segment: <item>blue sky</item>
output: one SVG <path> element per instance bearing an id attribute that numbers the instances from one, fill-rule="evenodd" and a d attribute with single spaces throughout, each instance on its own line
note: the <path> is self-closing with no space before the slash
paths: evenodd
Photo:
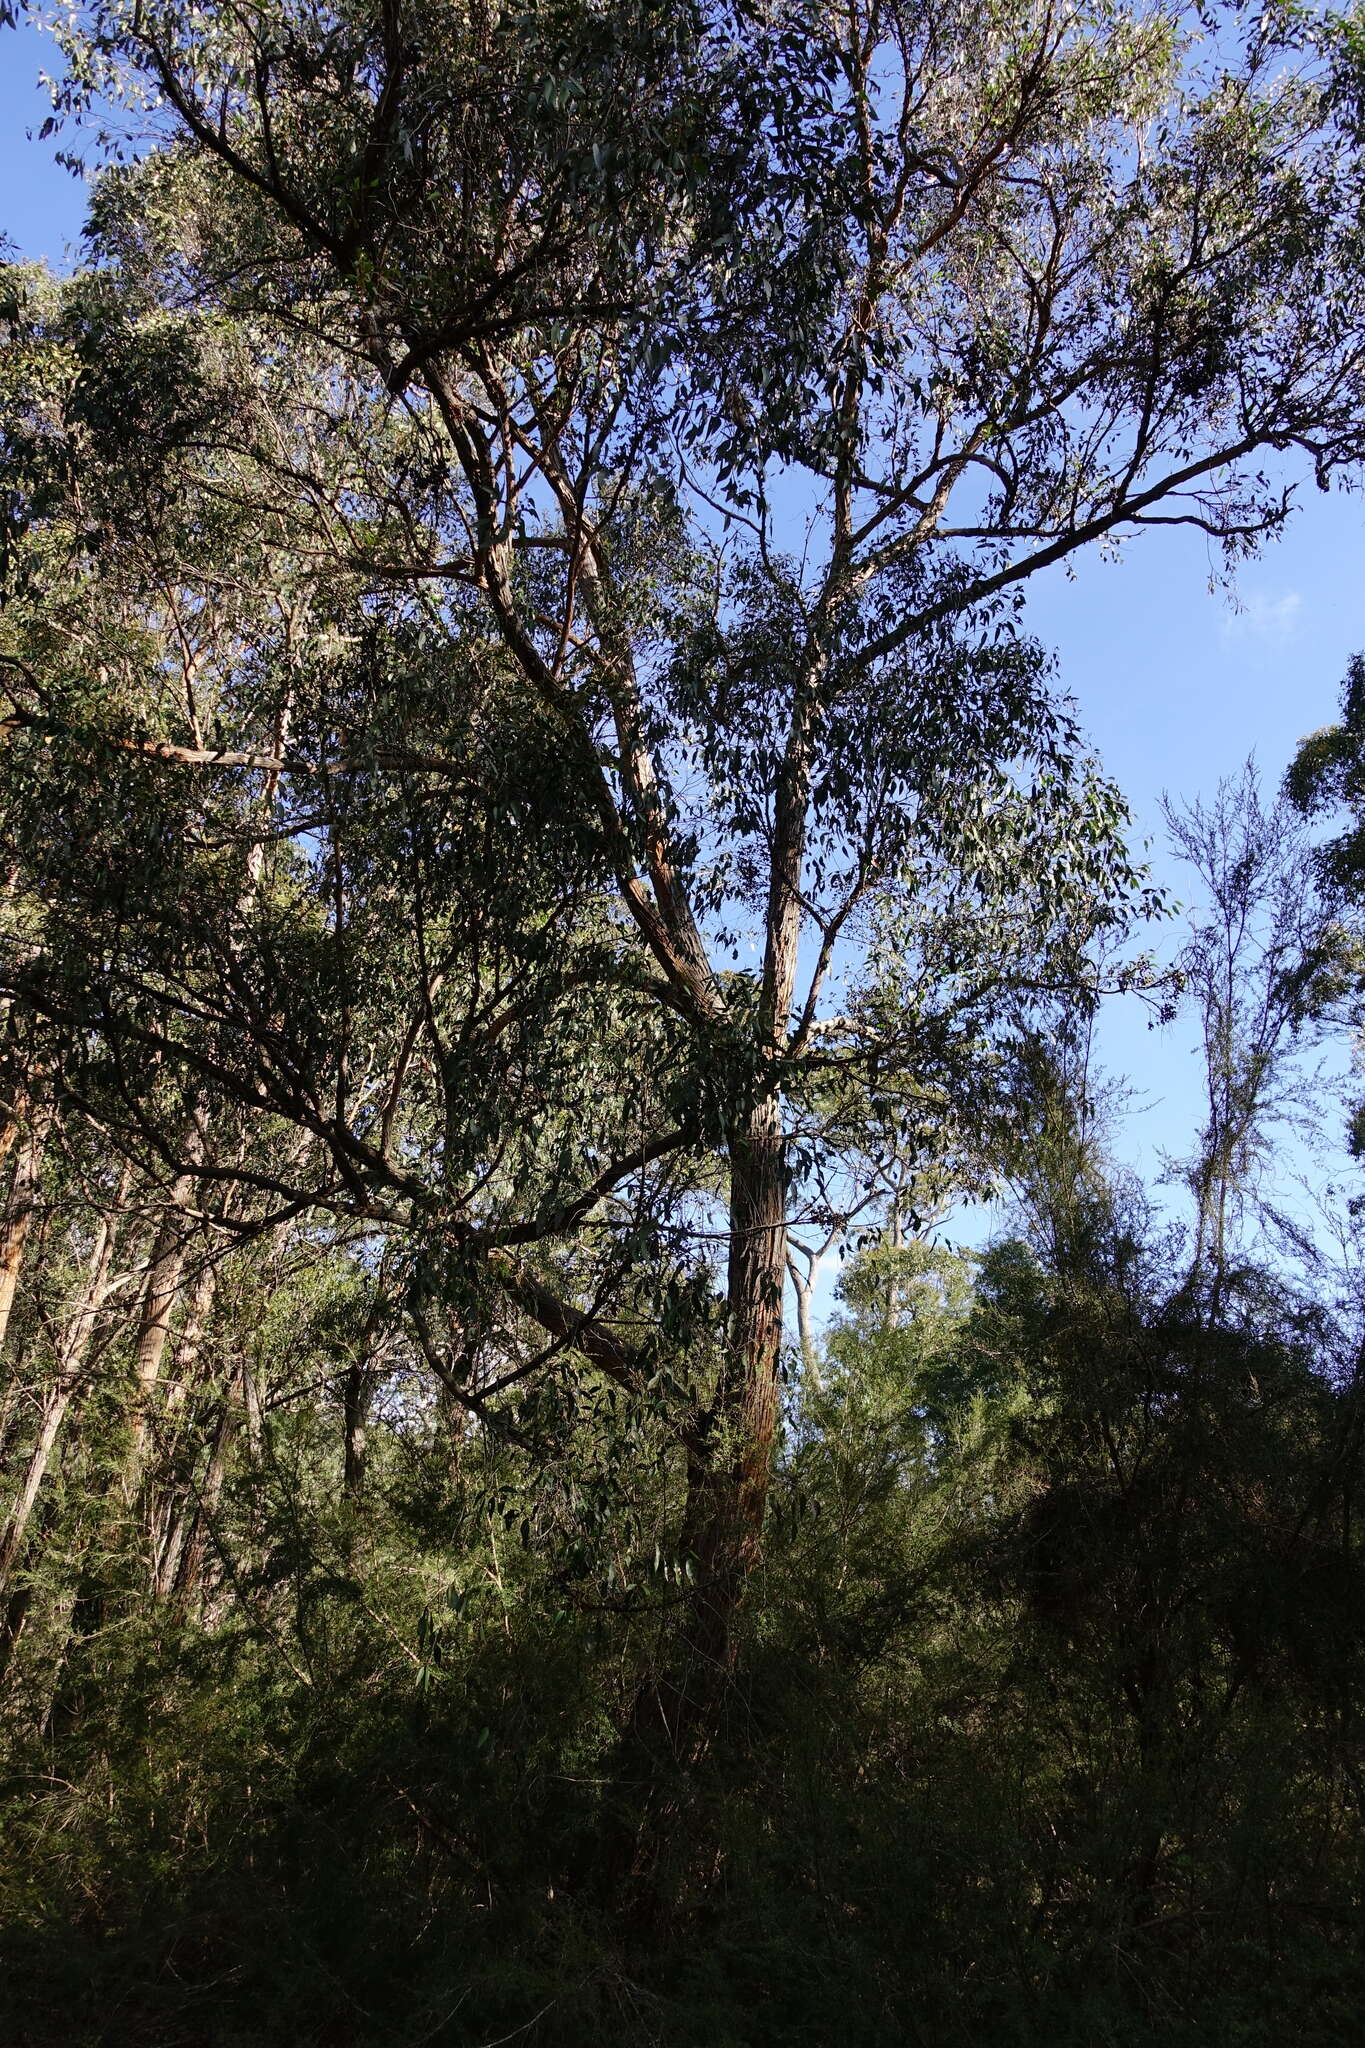
<path id="1" fill-rule="evenodd" d="M 1254 752 L 1268 783 L 1277 781 L 1301 736 L 1332 719 L 1348 657 L 1365 645 L 1365 498 L 1323 494 L 1307 483 L 1288 532 L 1239 573 L 1238 609 L 1208 586 L 1218 564 L 1202 535 L 1162 529 L 1134 537 L 1117 562 L 1083 557 L 1070 575 L 1052 570 L 1030 586 L 1028 617 L 1032 630 L 1059 654 L 1062 680 L 1079 702 L 1085 728 L 1131 804 L 1139 833 L 1160 840 L 1159 796 L 1207 793 Z M 60 138 L 35 139 L 49 104 L 36 79 L 51 46 L 27 26 L 0 34 L 0 227 L 23 255 L 63 264 L 71 257 L 83 215 L 83 188 L 54 161 Z M 1101 1050 L 1106 1066 L 1128 1078 L 1140 1104 L 1125 1122 L 1120 1150 L 1147 1178 L 1157 1173 L 1160 1153 L 1187 1150 L 1199 1119 L 1198 1061 L 1188 1025 L 1153 1034 L 1139 1004 L 1113 1004 L 1103 1023 Z M 1191 886 L 1155 846 L 1153 862 L 1160 878 L 1188 900 Z"/>
<path id="2" fill-rule="evenodd" d="M 82 185 L 54 161 L 60 137 L 38 142 L 35 134 L 51 108 L 48 96 L 37 82 L 39 72 L 51 61 L 51 41 L 27 25 L 0 33 L 0 228 L 26 257 L 44 257 L 58 263 L 79 232 L 85 204 Z"/>
<path id="3" fill-rule="evenodd" d="M 1059 653 L 1062 677 L 1080 705 L 1084 725 L 1107 769 L 1124 791 L 1139 831 L 1153 839 L 1152 866 L 1183 903 L 1194 900 L 1194 880 L 1165 856 L 1159 805 L 1163 791 L 1182 799 L 1210 793 L 1253 753 L 1268 788 L 1277 784 L 1301 737 L 1334 719 L 1347 662 L 1365 643 L 1365 498 L 1320 492 L 1309 482 L 1288 531 L 1239 572 L 1235 602 L 1208 587 L 1217 552 L 1201 535 L 1169 529 L 1137 535 L 1116 563 L 1085 557 L 1071 579 L 1054 570 L 1031 587 L 1028 611 L 1032 630 Z M 1111 1004 L 1100 1042 L 1106 1065 L 1126 1077 L 1149 1106 L 1128 1120 L 1121 1150 L 1145 1174 L 1156 1170 L 1158 1153 L 1187 1150 L 1200 1116 L 1200 1077 L 1193 1030 L 1184 1024 L 1152 1034 L 1138 1002 Z"/>

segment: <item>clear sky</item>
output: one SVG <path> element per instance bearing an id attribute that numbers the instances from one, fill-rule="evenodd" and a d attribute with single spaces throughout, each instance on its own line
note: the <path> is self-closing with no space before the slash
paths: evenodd
<path id="1" fill-rule="evenodd" d="M 79 233 L 84 211 L 84 190 L 80 182 L 56 164 L 55 155 L 61 140 L 57 135 L 37 142 L 37 132 L 51 108 L 49 97 L 37 82 L 43 68 L 54 67 L 51 41 L 26 24 L 16 29 L 0 30 L 0 233 L 8 236 L 23 257 L 43 257 L 60 265 Z"/>
<path id="2" fill-rule="evenodd" d="M 1159 797 L 1206 794 L 1254 752 L 1268 784 L 1277 782 L 1301 736 L 1332 719 L 1348 657 L 1365 645 L 1365 499 L 1337 493 L 1324 497 L 1309 481 L 1287 534 L 1240 571 L 1238 609 L 1210 589 L 1213 545 L 1193 531 L 1160 530 L 1134 536 L 1117 563 L 1082 557 L 1072 573 L 1050 571 L 1030 585 L 1028 616 L 1032 630 L 1059 653 L 1063 682 L 1078 701 L 1087 732 L 1131 804 L 1139 833 L 1160 841 Z M 36 82 L 51 46 L 33 28 L 0 33 L 0 228 L 24 255 L 65 265 L 73 258 L 83 213 L 83 187 L 54 161 L 59 139 L 36 140 L 49 103 Z M 1187 1150 L 1200 1118 L 1199 1080 L 1193 1033 L 1186 1025 L 1152 1034 L 1137 1002 L 1112 1005 L 1101 1034 L 1104 1063 L 1130 1081 L 1144 1107 L 1126 1123 L 1121 1150 L 1146 1176 L 1155 1173 L 1159 1153 Z M 1166 861 L 1154 845 L 1156 873 L 1186 900 L 1189 882 Z"/>

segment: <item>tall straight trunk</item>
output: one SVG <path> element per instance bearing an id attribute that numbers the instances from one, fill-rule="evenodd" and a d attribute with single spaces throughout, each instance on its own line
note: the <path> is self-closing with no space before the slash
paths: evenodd
<path id="1" fill-rule="evenodd" d="M 5 1343 L 28 1236 L 39 1201 L 42 1162 L 53 1113 L 49 1105 L 41 1105 L 31 1115 L 18 1160 L 11 1195 L 0 1224 L 0 1349 Z M 18 1117 L 9 1128 L 17 1127 Z"/>
<path id="2" fill-rule="evenodd" d="M 780 1105 L 774 1094 L 758 1102 L 731 1141 L 730 1249 L 728 1278 L 729 1324 L 715 1401 L 687 1444 L 687 1490 L 680 1546 L 691 1572 L 679 1650 L 664 1677 L 637 1700 L 632 1733 L 652 1745 L 661 1731 L 676 1763 L 696 1761 L 707 1748 L 736 1651 L 735 1625 L 751 1572 L 759 1559 L 777 1430 L 786 1250 L 786 1184 Z"/>
<path id="3" fill-rule="evenodd" d="M 135 1356 L 128 1447 L 124 1479 L 125 1490 L 130 1499 L 139 1487 L 146 1455 L 147 1439 L 172 1320 L 179 1294 L 187 1252 L 187 1225 L 184 1213 L 194 1189 L 193 1167 L 203 1159 L 202 1137 L 196 1124 L 191 1124 L 186 1149 L 189 1164 L 174 1180 L 155 1240 L 147 1271 Z"/>
<path id="4" fill-rule="evenodd" d="M 362 1360 L 351 1364 L 344 1385 L 344 1454 L 343 1487 L 348 1501 L 357 1506 L 363 1494 L 368 1430 L 368 1417 L 372 1386 L 372 1375 L 367 1361 Z"/>
<path id="5" fill-rule="evenodd" d="M 758 1086 L 746 1114 L 730 1132 L 730 1243 L 727 1280 L 728 1338 L 716 1418 L 718 1434 L 702 1485 L 701 1519 L 693 1532 L 708 1606 L 701 1638 L 718 1671 L 728 1670 L 733 1654 L 733 1625 L 748 1577 L 759 1556 L 776 1434 L 783 1294 L 787 1260 L 786 1177 L 780 1082 L 796 983 L 802 915 L 801 887 L 816 707 L 813 675 L 797 693 L 776 793 L 759 1024 Z"/>
<path id="6" fill-rule="evenodd" d="M 364 1490 L 370 1409 L 383 1350 L 378 1334 L 384 1299 L 382 1287 L 377 1287 L 358 1345 L 343 1386 L 344 1448 L 343 1486 L 348 1501 L 358 1506 Z"/>
<path id="7" fill-rule="evenodd" d="M 730 1248 L 728 1266 L 728 1323 L 714 1402 L 694 1423 L 686 1443 L 686 1498 L 679 1546 L 690 1570 L 678 1632 L 661 1676 L 637 1694 L 622 1744 L 622 1787 L 643 1788 L 643 1799 L 628 1793 L 625 1811 L 604 1830 L 602 1874 L 617 1909 L 624 1884 L 629 1915 L 643 1927 L 657 1929 L 673 1912 L 676 1881 L 665 1881 L 665 1868 L 690 1837 L 686 1772 L 704 1757 L 720 1721 L 737 1646 L 736 1626 L 752 1570 L 759 1559 L 777 1430 L 786 1250 L 786 1177 L 780 1101 L 774 1092 L 759 1099 L 730 1140 Z"/>
<path id="8" fill-rule="evenodd" d="M 770 1094 L 757 1103 L 743 1132 L 732 1140 L 730 1239 L 728 1291 L 731 1323 L 723 1419 L 732 1441 L 731 1486 L 733 1498 L 731 1541 L 738 1571 L 745 1578 L 758 1560 L 776 1433 L 787 1243 L 785 1162 L 780 1103 Z"/>
<path id="9" fill-rule="evenodd" d="M 43 1403 L 37 1437 L 31 1447 L 20 1486 L 0 1536 L 0 1593 L 5 1589 L 24 1542 L 28 1525 L 68 1408 L 78 1388 L 99 1310 L 105 1297 L 118 1213 L 118 1199 L 98 1225 L 85 1275 L 65 1322 L 59 1347 L 56 1374 Z"/>
<path id="10" fill-rule="evenodd" d="M 124 1510 L 141 1497 L 152 1408 L 188 1249 L 186 1210 L 194 1184 L 191 1168 L 183 1168 L 172 1184 L 156 1230 L 142 1282 L 128 1414 L 129 1433 L 120 1473 L 98 1489 L 90 1499 L 90 1538 L 86 1546 L 85 1561 L 70 1609 L 67 1638 L 59 1664 L 48 1719 L 49 1725 L 75 1722 L 85 1713 L 91 1696 L 78 1651 L 103 1628 L 109 1595 L 108 1558 L 122 1543 L 120 1492 Z M 196 1165 L 203 1156 L 199 1126 L 191 1122 L 186 1147 L 188 1157 Z M 155 1558 L 153 1554 L 148 1583 L 155 1584 Z"/>
<path id="11" fill-rule="evenodd" d="M 758 1040 L 759 1071 L 754 1096 L 729 1133 L 730 1197 L 726 1340 L 714 1409 L 688 1446 L 688 1491 L 682 1543 L 696 1576 L 685 1617 L 683 1669 L 659 1689 L 653 1702 L 678 1760 L 698 1756 L 707 1744 L 736 1648 L 735 1626 L 750 1575 L 759 1558 L 777 1429 L 783 1298 L 787 1262 L 786 1169 L 780 1084 L 796 983 L 802 914 L 801 888 L 815 703 L 808 687 L 795 703 L 777 791 Z"/>
<path id="12" fill-rule="evenodd" d="M 264 1412 L 259 1384 L 251 1358 L 244 1353 L 240 1364 L 244 1414 L 250 1458 L 253 1467 L 259 1468 L 263 1460 L 265 1440 L 264 1429 Z"/>
<path id="13" fill-rule="evenodd" d="M 217 1268 L 205 1261 L 189 1294 L 183 1326 L 175 1347 L 173 1371 L 162 1408 L 162 1421 L 173 1428 L 176 1435 L 158 1480 L 158 1494 L 151 1517 L 151 1547 L 154 1560 L 153 1589 L 158 1599 L 170 1593 L 187 1526 L 194 1514 L 194 1499 L 182 1475 L 195 1458 L 203 1426 L 197 1396 L 211 1396 L 210 1376 L 200 1372 L 204 1341 L 217 1287 Z"/>
<path id="14" fill-rule="evenodd" d="M 158 1588 L 181 1609 L 188 1606 L 191 1593 L 202 1577 L 205 1542 L 222 1490 L 231 1439 L 239 1419 L 240 1380 L 236 1380 L 226 1390 L 217 1416 L 204 1483 L 196 1490 L 190 1489 L 170 1534 L 158 1569 Z"/>
<path id="15" fill-rule="evenodd" d="M 206 1260 L 200 1268 L 188 1297 L 183 1324 L 175 1349 L 173 1374 L 165 1395 L 162 1412 L 169 1418 L 174 1418 L 186 1404 L 197 1386 L 198 1370 L 217 1287 L 218 1274 L 216 1265 Z"/>
<path id="16" fill-rule="evenodd" d="M 13 996 L 0 997 L 0 1079 L 7 1069 L 14 1074 L 13 1094 L 8 1101 L 0 1101 L 0 1165 L 4 1162 L 20 1134 L 31 1099 L 31 1084 L 18 1077 L 23 1065 L 22 1053 L 11 1067 L 11 1053 L 19 1050 L 15 1005 Z M 12 863 L 0 880 L 0 910 L 7 908 L 16 893 L 20 874 L 19 863 Z M 25 946 L 24 953 L 32 952 Z"/>

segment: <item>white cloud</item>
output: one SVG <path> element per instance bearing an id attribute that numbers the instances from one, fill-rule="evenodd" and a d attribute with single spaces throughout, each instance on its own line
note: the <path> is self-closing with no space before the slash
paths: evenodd
<path id="1" fill-rule="evenodd" d="M 1221 636 L 1227 641 L 1252 641 L 1268 647 L 1285 647 L 1296 637 L 1302 600 L 1299 591 L 1289 591 L 1274 599 L 1263 592 L 1254 592 L 1239 601 L 1237 609 L 1224 615 Z"/>

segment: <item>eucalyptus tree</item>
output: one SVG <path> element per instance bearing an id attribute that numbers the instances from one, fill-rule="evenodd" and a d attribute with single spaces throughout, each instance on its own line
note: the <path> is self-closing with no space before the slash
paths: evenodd
<path id="1" fill-rule="evenodd" d="M 1361 458 L 1365 309 L 1359 265 L 1359 41 L 1353 21 L 1246 11 L 1080 4 L 619 7 L 212 6 L 98 0 L 57 23 L 70 68 L 61 108 L 126 107 L 141 158 L 105 172 L 94 206 L 97 289 L 121 300 L 130 361 L 155 358 L 156 434 L 135 426 L 137 497 L 101 531 L 122 548 L 169 562 L 159 641 L 94 670 L 45 639 L 37 572 L 9 630 L 14 745 L 39 790 L 79 759 L 113 846 L 139 804 L 160 820 L 208 808 L 179 887 L 196 931 L 169 1002 L 161 880 L 110 953 L 84 941 L 6 978 L 27 1007 L 98 1041 L 112 1070 L 131 1045 L 315 1139 L 310 1179 L 275 1175 L 280 1204 L 333 1203 L 417 1240 L 411 1299 L 462 1303 L 501 1299 L 542 1336 L 511 1374 L 572 1349 L 638 1400 L 659 1383 L 660 1349 L 685 1332 L 687 1501 L 679 1540 L 697 1568 L 689 1655 L 723 1669 L 743 1580 L 757 1553 L 776 1414 L 788 1195 L 806 1147 L 832 1141 L 830 1081 L 968 1109 L 984 1093 L 1009 1005 L 1074 979 L 1089 939 L 1133 891 L 1116 796 L 1090 770 L 1017 611 L 1032 574 L 1149 524 L 1189 524 L 1237 553 L 1288 515 L 1287 454 L 1328 481 Z M 166 648 L 217 590 L 207 507 L 251 537 L 261 575 L 311 592 L 292 629 L 235 620 L 213 723 L 168 693 Z M 82 576 L 106 576 L 67 477 L 59 514 L 16 484 L 21 556 L 59 528 Z M 212 856 L 269 788 L 274 880 L 246 891 Z M 28 474 L 72 444 L 88 362 L 25 444 Z M 688 1743 L 682 1684 L 667 1713 Z"/>
<path id="2" fill-rule="evenodd" d="M 1206 1297 L 1213 1315 L 1248 1214 L 1276 1227 L 1291 1243 L 1303 1237 L 1274 1201 L 1266 1169 L 1286 1125 L 1311 1139 L 1321 1135 L 1328 1078 L 1311 1064 L 1331 1032 L 1358 1019 L 1361 966 L 1360 936 L 1347 901 L 1288 798 L 1267 805 L 1249 765 L 1239 780 L 1222 782 L 1211 800 L 1165 807 L 1174 852 L 1191 869 L 1201 900 L 1180 958 L 1181 976 L 1198 1016 L 1205 1072 L 1206 1119 L 1188 1173 L 1196 1210 L 1190 1286 Z"/>

